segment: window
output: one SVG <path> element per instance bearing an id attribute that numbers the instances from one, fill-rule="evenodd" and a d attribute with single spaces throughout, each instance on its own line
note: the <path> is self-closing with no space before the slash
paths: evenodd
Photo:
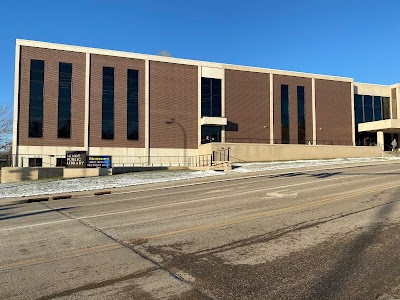
<path id="1" fill-rule="evenodd" d="M 64 157 L 62 158 L 56 158 L 56 166 L 59 167 L 65 167 L 66 165 L 66 158 Z"/>
<path id="2" fill-rule="evenodd" d="M 373 99 L 374 112 L 374 116 L 373 120 L 375 121 L 382 120 L 382 110 L 381 97 L 379 96 L 374 96 Z"/>
<path id="3" fill-rule="evenodd" d="M 298 143 L 301 144 L 305 144 L 305 90 L 304 86 L 297 86 L 297 92 L 298 112 Z"/>
<path id="4" fill-rule="evenodd" d="M 221 133 L 222 127 L 220 126 L 202 126 L 201 129 L 201 143 L 204 144 L 214 142 L 221 142 Z"/>
<path id="5" fill-rule="evenodd" d="M 373 97 L 368 95 L 364 95 L 364 122 L 369 122 L 373 121 L 373 102 L 372 104 Z"/>
<path id="6" fill-rule="evenodd" d="M 221 79 L 207 78 L 201 78 L 201 110 L 202 116 L 221 117 Z"/>
<path id="7" fill-rule="evenodd" d="M 29 113 L 29 137 L 43 137 L 43 106 L 44 84 L 44 61 L 40 60 L 31 60 L 30 71 L 30 90 Z"/>
<path id="8" fill-rule="evenodd" d="M 356 132 L 355 136 L 356 140 L 356 145 L 372 145 L 376 144 L 376 133 L 366 132 L 358 132 L 358 124 L 365 122 L 377 121 L 384 119 L 390 119 L 390 106 L 388 97 L 354 94 L 355 126 Z"/>
<path id="9" fill-rule="evenodd" d="M 138 108 L 138 70 L 128 70 L 127 79 L 127 139 L 132 140 L 138 140 L 138 117 L 139 113 Z"/>
<path id="10" fill-rule="evenodd" d="M 114 68 L 110 67 L 103 67 L 103 79 L 102 102 L 102 139 L 114 139 Z"/>
<path id="11" fill-rule="evenodd" d="M 42 158 L 29 158 L 29 167 L 42 167 Z"/>
<path id="12" fill-rule="evenodd" d="M 288 85 L 281 85 L 281 134 L 282 144 L 288 144 L 290 140 L 289 131 L 289 89 Z"/>
<path id="13" fill-rule="evenodd" d="M 58 138 L 71 138 L 71 109 L 72 79 L 72 63 L 59 63 L 59 79 L 58 110 Z"/>
<path id="14" fill-rule="evenodd" d="M 355 97 L 355 118 L 356 126 L 360 123 L 362 123 L 364 119 L 363 114 L 363 96 L 361 95 L 356 94 Z"/>

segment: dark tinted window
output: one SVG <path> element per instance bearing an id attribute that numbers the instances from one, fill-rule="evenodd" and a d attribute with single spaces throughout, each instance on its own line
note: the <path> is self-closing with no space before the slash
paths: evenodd
<path id="1" fill-rule="evenodd" d="M 103 67 L 103 79 L 102 102 L 102 139 L 114 139 L 114 68 L 110 67 Z"/>
<path id="2" fill-rule="evenodd" d="M 139 120 L 138 115 L 139 117 L 138 96 L 138 84 L 139 72 L 136 70 L 128 70 L 127 79 L 127 139 L 138 140 L 139 136 L 139 131 L 138 133 L 139 128 L 138 124 Z"/>
<path id="3" fill-rule="evenodd" d="M 284 143 L 289 143 L 290 139 L 289 132 L 289 89 L 288 85 L 281 85 L 281 132 L 282 134 L 281 139 L 281 143 L 286 144 Z"/>
<path id="4" fill-rule="evenodd" d="M 222 127 L 220 126 L 202 126 L 201 129 L 201 142 L 202 144 L 214 142 L 221 142 L 221 133 Z"/>
<path id="5" fill-rule="evenodd" d="M 382 110 L 381 97 L 379 96 L 374 96 L 374 121 L 382 120 Z"/>
<path id="6" fill-rule="evenodd" d="M 29 113 L 29 137 L 43 137 L 43 106 L 44 84 L 44 61 L 40 60 L 31 60 L 30 71 L 30 90 Z"/>
<path id="7" fill-rule="evenodd" d="M 71 114 L 72 76 L 72 63 L 59 63 L 59 79 L 58 110 L 58 138 L 71 138 Z"/>
<path id="8" fill-rule="evenodd" d="M 363 96 L 358 94 L 356 94 L 354 100 L 355 98 L 355 118 L 356 126 L 360 123 L 362 123 L 364 119 L 363 116 Z"/>
<path id="9" fill-rule="evenodd" d="M 201 110 L 202 116 L 208 116 L 221 117 L 221 79 L 207 78 L 201 78 L 201 92 L 202 90 L 201 99 Z"/>
<path id="10" fill-rule="evenodd" d="M 42 167 L 42 158 L 29 158 L 29 167 Z"/>
<path id="11" fill-rule="evenodd" d="M 373 97 L 368 95 L 365 95 L 364 98 L 364 122 L 369 122 L 373 121 L 373 102 L 372 104 Z"/>
<path id="12" fill-rule="evenodd" d="M 301 144 L 305 144 L 305 88 L 302 86 L 298 86 L 297 88 L 297 92 L 298 112 L 298 143 Z"/>

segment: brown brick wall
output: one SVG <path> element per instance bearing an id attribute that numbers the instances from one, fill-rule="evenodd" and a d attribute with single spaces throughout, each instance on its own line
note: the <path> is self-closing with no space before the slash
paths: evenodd
<path id="1" fill-rule="evenodd" d="M 394 89 L 391 89 L 391 99 L 392 115 L 392 119 L 397 119 L 397 99 L 396 88 L 392 88 Z"/>
<path id="2" fill-rule="evenodd" d="M 91 59 L 90 99 L 90 137 L 89 142 L 91 147 L 127 147 L 144 148 L 145 144 L 145 60 L 98 55 L 92 54 Z M 102 140 L 102 91 L 103 67 L 114 67 L 114 140 Z M 127 140 L 127 69 L 139 70 L 139 140 Z"/>
<path id="3" fill-rule="evenodd" d="M 150 148 L 183 148 L 186 144 L 186 148 L 193 149 L 198 149 L 198 66 L 193 66 L 150 61 Z M 170 125 L 165 123 L 173 118 L 176 122 Z"/>
<path id="4" fill-rule="evenodd" d="M 18 143 L 22 146 L 69 146 L 84 147 L 84 124 L 85 90 L 85 67 L 86 61 L 85 54 L 65 51 L 55 50 L 22 46 L 21 51 L 20 71 L 19 118 Z M 43 138 L 32 138 L 28 137 L 29 131 L 29 105 L 30 83 L 30 59 L 41 60 L 45 61 L 44 85 Z M 57 138 L 58 124 L 58 92 L 59 70 L 59 62 L 72 63 L 72 93 L 71 116 L 71 139 Z"/>
<path id="5" fill-rule="evenodd" d="M 269 107 L 270 103 L 269 86 L 269 74 L 232 70 L 227 69 L 225 72 L 225 115 L 228 120 L 228 126 L 226 126 L 226 140 L 229 142 L 238 142 L 269 143 L 270 136 L 269 133 L 270 111 Z"/>
<path id="6" fill-rule="evenodd" d="M 312 140 L 312 128 L 313 130 L 312 121 L 312 79 L 308 78 L 297 77 L 281 75 L 273 75 L 274 93 L 274 137 L 275 143 L 281 143 L 281 85 L 289 85 L 289 133 L 290 143 L 298 144 L 298 111 L 297 86 L 305 86 L 305 112 L 306 134 L 306 141 Z"/>
<path id="7" fill-rule="evenodd" d="M 351 92 L 351 82 L 346 82 L 323 80 L 317 79 L 315 88 L 316 96 L 316 117 L 317 139 L 319 145 L 323 142 L 336 144 L 346 142 L 351 144 L 352 140 L 352 129 L 355 125 L 352 123 Z"/>

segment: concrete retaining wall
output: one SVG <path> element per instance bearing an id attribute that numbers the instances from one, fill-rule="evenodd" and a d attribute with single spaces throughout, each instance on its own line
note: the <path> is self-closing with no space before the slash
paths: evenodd
<path id="1" fill-rule="evenodd" d="M 212 143 L 210 144 L 202 145 L 199 149 L 200 154 L 209 154 L 213 151 L 230 148 L 230 162 L 237 162 L 242 161 L 251 162 L 296 160 L 305 159 L 321 159 L 344 158 L 375 157 L 379 157 L 383 154 L 379 147 L 370 146 L 366 147 L 358 146 L 315 145 L 279 145 L 240 143 Z"/>
<path id="2" fill-rule="evenodd" d="M 7 183 L 23 181 L 30 180 L 35 180 L 47 178 L 62 177 L 63 175 L 63 168 L 58 168 L 50 167 L 52 168 L 32 167 L 27 167 L 23 168 L 19 167 L 5 167 L 1 169 L 1 183 Z"/>

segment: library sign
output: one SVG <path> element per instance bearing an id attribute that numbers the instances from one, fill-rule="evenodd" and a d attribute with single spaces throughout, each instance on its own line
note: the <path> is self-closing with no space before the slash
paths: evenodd
<path id="1" fill-rule="evenodd" d="M 66 151 L 66 167 L 71 168 L 86 168 L 86 158 L 87 152 L 85 151 Z"/>
<path id="2" fill-rule="evenodd" d="M 87 155 L 87 151 L 67 151 L 66 154 L 66 167 L 71 168 L 111 168 L 112 166 L 112 156 L 99 156 Z"/>

